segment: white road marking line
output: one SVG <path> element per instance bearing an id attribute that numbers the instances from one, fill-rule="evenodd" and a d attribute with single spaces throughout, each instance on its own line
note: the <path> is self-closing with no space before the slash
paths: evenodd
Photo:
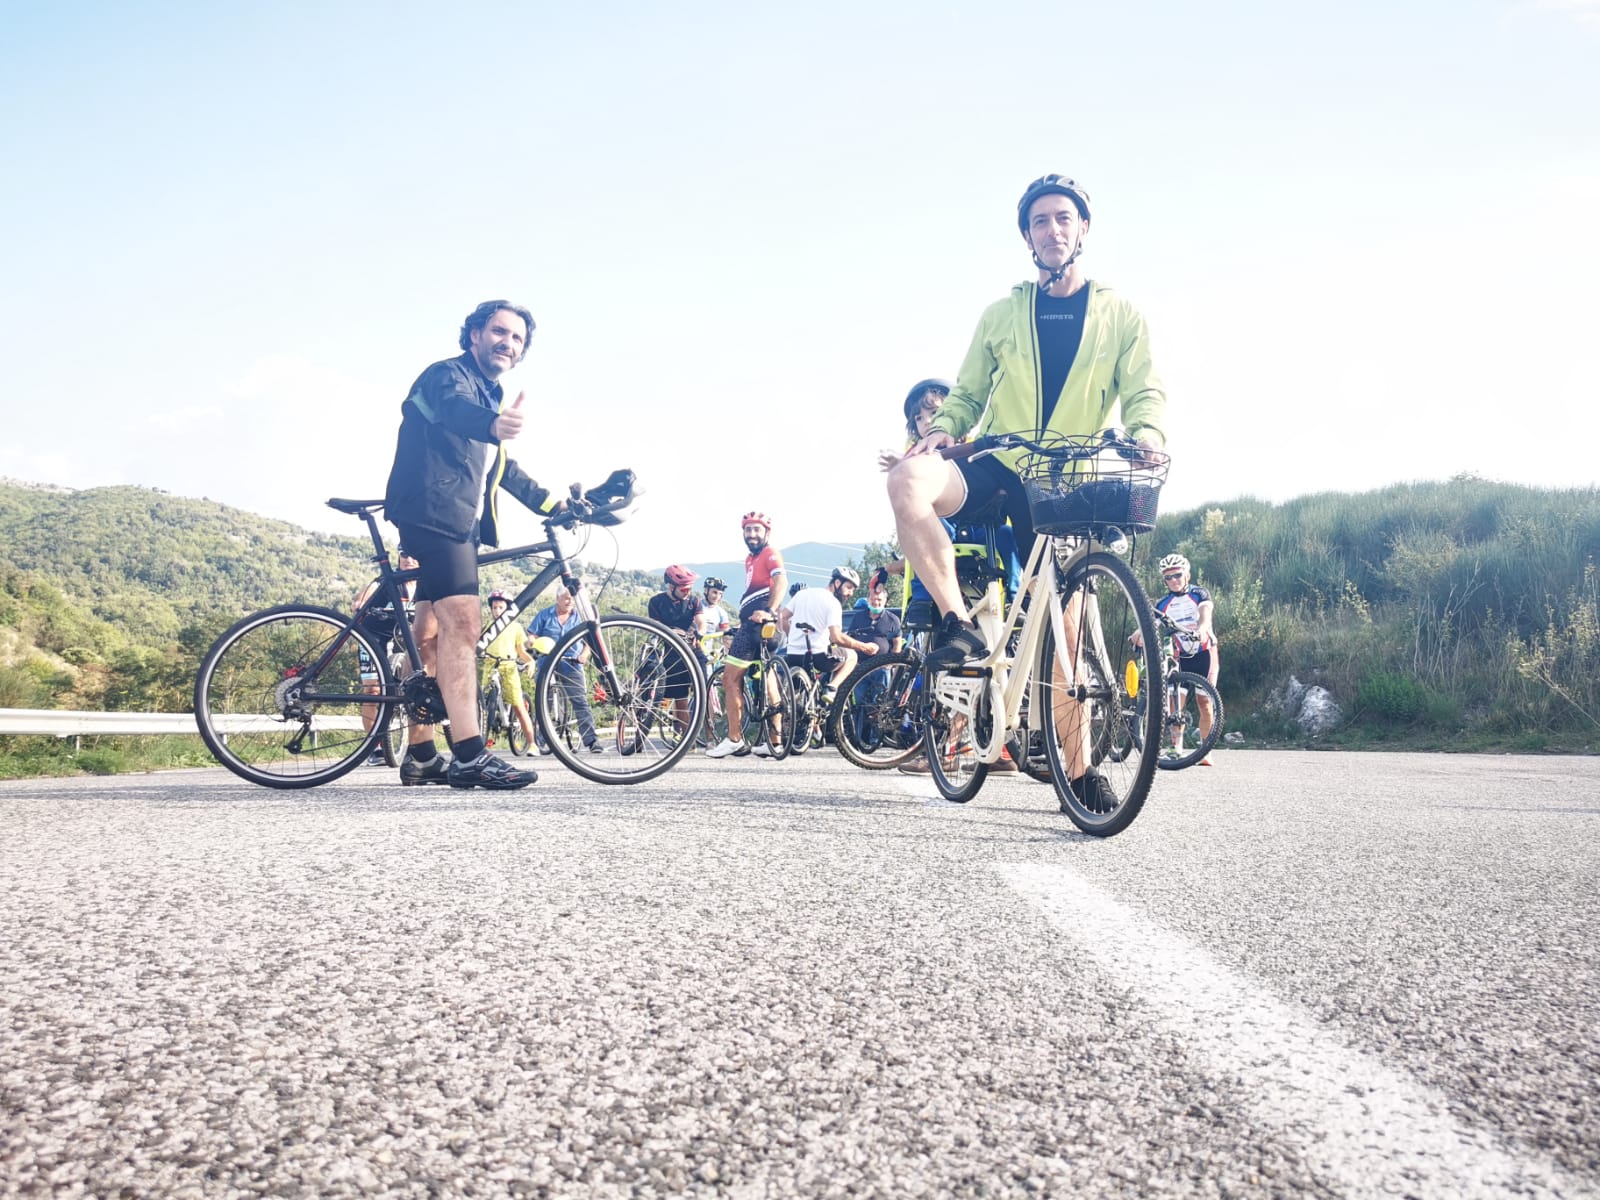
<path id="1" fill-rule="evenodd" d="M 1469 1127 L 1452 1119 L 1444 1095 L 1348 1045 L 1293 1007 L 1271 998 L 1246 978 L 1063 867 L 1005 863 L 997 872 L 1152 1012 L 1155 1022 L 1184 1041 L 1214 1072 L 1240 1078 L 1259 1122 L 1286 1132 L 1320 1176 L 1354 1196 L 1571 1197 L 1600 1195 L 1591 1185 L 1530 1154 L 1514 1155 L 1503 1147 L 1492 1130 Z"/>

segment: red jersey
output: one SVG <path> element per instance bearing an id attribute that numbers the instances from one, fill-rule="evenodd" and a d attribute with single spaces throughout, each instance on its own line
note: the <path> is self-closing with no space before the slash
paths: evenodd
<path id="1" fill-rule="evenodd" d="M 746 575 L 746 586 L 740 605 L 741 618 L 747 619 L 750 614 L 761 609 L 772 610 L 771 597 L 771 583 L 773 575 L 783 571 L 783 561 L 780 553 L 769 544 L 756 553 L 747 556 L 745 565 Z"/>

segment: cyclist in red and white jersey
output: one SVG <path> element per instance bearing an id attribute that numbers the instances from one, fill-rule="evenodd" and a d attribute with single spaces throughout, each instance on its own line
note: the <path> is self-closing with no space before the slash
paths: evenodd
<path id="1" fill-rule="evenodd" d="M 1191 564 L 1185 556 L 1174 553 L 1163 557 L 1158 565 L 1167 592 L 1154 602 L 1155 611 L 1166 616 L 1178 630 L 1173 637 L 1173 648 L 1180 670 L 1203 676 L 1215 686 L 1218 677 L 1219 657 L 1216 638 L 1213 627 L 1214 603 L 1208 590 L 1191 582 Z M 1197 697 L 1199 708 L 1199 733 L 1202 739 L 1208 735 L 1214 718 L 1209 697 L 1202 694 Z M 1211 766 L 1210 759 L 1207 755 L 1198 765 Z"/>
<path id="2" fill-rule="evenodd" d="M 751 511 L 741 518 L 742 533 L 749 553 L 745 561 L 746 585 L 740 605 L 739 624 L 724 665 L 724 694 L 730 733 L 743 727 L 743 682 L 746 671 L 760 656 L 762 623 L 773 620 L 777 605 L 775 597 L 782 596 L 786 580 L 782 556 L 770 543 L 771 521 L 762 511 Z M 708 757 L 717 759 L 750 754 L 747 743 L 729 736 L 707 751 Z"/>

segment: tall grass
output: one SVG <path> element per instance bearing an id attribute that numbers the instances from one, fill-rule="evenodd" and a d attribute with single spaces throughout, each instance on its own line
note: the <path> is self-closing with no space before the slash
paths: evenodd
<path id="1" fill-rule="evenodd" d="M 1576 744 L 1600 728 L 1600 489 L 1543 490 L 1464 477 L 1447 482 L 1403 484 L 1368 493 L 1318 493 L 1276 506 L 1250 497 L 1163 517 L 1152 538 L 1154 556 L 1180 550 L 1217 601 L 1224 689 L 1232 713 L 1245 714 L 1290 673 L 1329 688 L 1355 724 L 1376 728 L 1421 727 L 1536 743 Z"/>

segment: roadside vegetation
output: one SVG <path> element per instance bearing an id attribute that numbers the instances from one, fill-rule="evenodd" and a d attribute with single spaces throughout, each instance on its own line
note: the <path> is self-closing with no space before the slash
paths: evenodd
<path id="1" fill-rule="evenodd" d="M 1445 482 L 1402 484 L 1367 493 L 1319 493 L 1277 505 L 1246 497 L 1168 515 L 1138 546 L 1137 565 L 1148 589 L 1160 583 L 1151 564 L 1169 551 L 1183 552 L 1216 600 L 1228 725 L 1254 745 L 1307 745 L 1307 736 L 1272 710 L 1269 698 L 1291 678 L 1328 689 L 1346 715 L 1343 724 L 1316 743 L 1359 748 L 1588 752 L 1600 746 L 1600 489 L 1545 490 L 1464 477 Z M 218 634 L 244 613 L 292 599 L 344 607 L 371 575 L 366 541 L 312 533 L 214 503 L 129 487 L 73 491 L 0 482 L 0 707 L 187 712 L 198 660 Z M 209 762 L 197 739 L 113 737 L 72 739 L 0 737 L 0 777 L 89 770 L 138 770 Z M 652 572 L 618 571 L 609 580 L 602 607 L 641 613 L 659 581 Z M 484 586 L 522 587 L 532 570 L 497 567 Z M 855 563 L 864 574 L 896 552 L 892 543 L 877 543 Z"/>

